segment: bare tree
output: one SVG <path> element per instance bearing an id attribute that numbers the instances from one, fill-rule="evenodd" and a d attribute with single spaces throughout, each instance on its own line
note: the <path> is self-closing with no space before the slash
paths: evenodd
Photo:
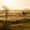
<path id="1" fill-rule="evenodd" d="M 3 6 L 3 7 L 5 11 L 6 16 L 6 20 L 7 20 L 8 12 L 8 8 L 5 6 Z"/>

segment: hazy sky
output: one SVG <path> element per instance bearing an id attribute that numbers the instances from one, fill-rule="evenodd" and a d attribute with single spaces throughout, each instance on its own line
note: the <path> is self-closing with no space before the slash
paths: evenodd
<path id="1" fill-rule="evenodd" d="M 0 0 L 0 8 L 1 10 L 3 5 L 8 7 L 9 9 L 13 8 L 12 9 L 14 8 L 17 9 L 15 8 L 19 9 L 17 8 L 21 9 L 26 8 L 30 8 L 30 0 Z"/>

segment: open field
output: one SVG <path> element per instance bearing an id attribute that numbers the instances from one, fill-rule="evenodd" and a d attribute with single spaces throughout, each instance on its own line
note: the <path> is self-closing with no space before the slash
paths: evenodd
<path id="1" fill-rule="evenodd" d="M 7 20 L 18 20 L 18 19 L 20 20 L 26 18 L 26 19 L 30 19 L 30 10 L 10 10 L 8 11 L 8 17 L 7 17 Z M 0 20 L 1 20 L 1 17 L 3 21 L 4 19 L 6 19 L 6 15 L 4 10 L 3 11 L 0 11 Z M 3 13 L 2 12 L 3 12 Z M 2 13 L 2 14 L 1 13 Z"/>
<path id="2" fill-rule="evenodd" d="M 30 30 L 30 10 L 24 10 L 26 11 L 22 10 L 9 10 L 8 13 L 7 20 L 6 17 L 5 10 L 4 13 L 0 14 L 0 30 Z"/>

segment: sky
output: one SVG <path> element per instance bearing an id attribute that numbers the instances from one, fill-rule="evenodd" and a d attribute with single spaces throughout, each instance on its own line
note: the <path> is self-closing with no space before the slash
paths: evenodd
<path id="1" fill-rule="evenodd" d="M 30 10 L 30 0 L 0 0 L 0 9 L 4 9 L 2 8 L 3 4 L 5 7 L 6 5 L 8 9 L 20 9 L 29 8 Z"/>

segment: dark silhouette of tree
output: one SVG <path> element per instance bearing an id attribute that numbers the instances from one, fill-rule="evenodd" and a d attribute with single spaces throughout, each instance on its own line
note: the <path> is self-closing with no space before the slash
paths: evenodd
<path id="1" fill-rule="evenodd" d="M 22 11 L 23 17 L 26 13 L 23 11 L 23 13 Z"/>
<path id="2" fill-rule="evenodd" d="M 6 20 L 7 20 L 8 12 L 8 8 L 5 6 L 3 6 L 3 7 L 5 11 L 6 16 Z"/>

